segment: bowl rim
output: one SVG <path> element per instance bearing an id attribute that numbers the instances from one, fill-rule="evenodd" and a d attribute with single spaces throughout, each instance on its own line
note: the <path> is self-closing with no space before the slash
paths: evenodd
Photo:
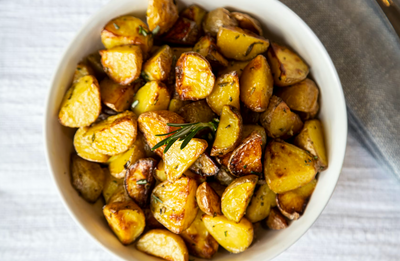
<path id="1" fill-rule="evenodd" d="M 125 258 L 110 249 L 107 245 L 100 241 L 90 232 L 86 228 L 79 220 L 72 210 L 72 209 L 66 199 L 66 197 L 61 191 L 60 187 L 55 178 L 56 172 L 52 162 L 50 159 L 50 153 L 48 137 L 48 119 L 54 116 L 50 114 L 49 106 L 53 94 L 58 89 L 54 87 L 59 74 L 61 73 L 61 65 L 68 55 L 69 51 L 73 45 L 79 38 L 81 34 L 99 14 L 104 12 L 110 7 L 120 0 L 111 0 L 98 9 L 92 14 L 87 19 L 65 47 L 58 61 L 51 78 L 50 84 L 47 90 L 47 95 L 45 99 L 45 109 L 43 123 L 43 136 L 46 162 L 52 182 L 57 189 L 57 193 L 62 203 L 70 216 L 78 226 L 82 230 L 104 250 L 120 260 L 126 260 Z M 341 115 L 343 122 L 343 136 L 342 152 L 336 152 L 341 154 L 340 161 L 341 163 L 340 170 L 332 190 L 328 198 L 314 220 L 312 222 L 296 239 L 292 241 L 279 251 L 271 256 L 268 260 L 272 260 L 284 252 L 298 241 L 313 225 L 318 219 L 326 207 L 332 196 L 342 171 L 346 150 L 348 127 L 347 107 L 346 107 L 344 94 L 340 79 L 330 56 L 320 40 L 312 30 L 305 22 L 305 21 L 286 5 L 278 0 L 267 0 L 281 6 L 279 7 L 287 10 L 284 11 L 291 13 L 292 16 L 299 21 L 299 24 L 316 45 L 319 50 L 324 56 L 331 74 L 334 78 L 335 82 L 334 85 L 340 87 L 338 91 L 340 95 L 343 108 Z"/>

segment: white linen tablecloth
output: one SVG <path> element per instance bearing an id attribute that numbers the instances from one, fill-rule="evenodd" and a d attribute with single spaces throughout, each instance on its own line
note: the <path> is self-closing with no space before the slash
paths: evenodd
<path id="1" fill-rule="evenodd" d="M 61 203 L 51 179 L 45 162 L 42 132 L 44 101 L 49 85 L 50 78 L 63 50 L 81 26 L 107 0 L 0 0 L 0 212 L 0 260 L 75 260 L 117 260 L 112 256 L 104 251 L 82 231 L 76 226 Z M 331 200 L 321 216 L 308 232 L 294 245 L 275 260 L 356 260 L 400 260 L 400 183 L 390 174 L 383 171 L 372 157 L 355 139 L 350 131 L 348 141 L 346 157 L 341 177 Z"/>

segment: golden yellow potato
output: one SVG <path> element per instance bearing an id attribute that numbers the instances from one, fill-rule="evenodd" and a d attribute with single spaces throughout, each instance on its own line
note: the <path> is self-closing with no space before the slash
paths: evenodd
<path id="1" fill-rule="evenodd" d="M 284 229 L 288 227 L 288 223 L 284 216 L 281 214 L 278 208 L 272 208 L 268 217 L 266 220 L 266 223 L 269 228 L 273 230 L 279 230 Z"/>
<path id="2" fill-rule="evenodd" d="M 203 20 L 203 29 L 206 34 L 209 34 L 214 37 L 216 36 L 221 26 L 236 26 L 239 24 L 236 20 L 227 9 L 223 8 L 218 8 L 211 11 L 207 14 L 206 15 Z"/>
<path id="3" fill-rule="evenodd" d="M 205 15 L 206 15 L 207 11 L 195 4 L 193 4 L 191 5 L 181 12 L 180 16 L 186 18 L 195 22 L 198 27 L 199 31 L 200 30 L 202 26 L 202 22 Z"/>
<path id="4" fill-rule="evenodd" d="M 228 60 L 227 60 L 218 52 L 216 44 L 214 39 L 209 35 L 205 35 L 199 40 L 193 48 L 194 51 L 200 54 L 206 58 L 210 63 L 213 69 L 218 69 L 216 70 L 222 69 L 228 66 Z"/>
<path id="5" fill-rule="evenodd" d="M 243 125 L 243 128 L 242 137 L 246 138 L 254 131 L 258 133 L 261 137 L 262 141 L 262 149 L 264 149 L 266 145 L 267 141 L 267 135 L 265 129 L 261 126 L 253 124 L 248 124 L 250 125 Z"/>
<path id="6" fill-rule="evenodd" d="M 222 196 L 221 201 L 221 208 L 223 213 L 226 218 L 235 222 L 239 222 L 245 214 L 247 207 L 250 202 L 254 192 L 258 179 L 258 175 L 248 175 L 243 177 L 238 178 L 231 183 L 225 190 Z"/>
<path id="7" fill-rule="evenodd" d="M 125 111 L 125 112 L 112 116 L 91 126 L 84 135 L 84 137 L 87 141 L 91 143 L 91 146 L 99 152 L 103 154 L 111 156 L 119 154 L 124 152 L 129 149 L 136 140 L 137 132 L 137 123 L 136 116 L 133 112 Z"/>
<path id="8" fill-rule="evenodd" d="M 189 261 L 189 254 L 186 246 L 184 242 L 180 236 L 172 233 L 164 229 L 154 229 L 149 231 L 141 237 L 138 241 L 136 246 L 138 250 L 157 257 L 171 261 Z"/>
<path id="9" fill-rule="evenodd" d="M 132 104 L 132 109 L 135 114 L 140 115 L 145 112 L 152 111 L 167 110 L 170 100 L 170 96 L 167 87 L 161 82 L 151 81 L 146 83 L 143 87 L 139 89 L 134 98 L 134 102 Z"/>
<path id="10" fill-rule="evenodd" d="M 163 182 L 167 180 L 167 178 L 165 170 L 165 165 L 163 160 L 160 160 L 155 170 L 154 175 L 154 176 L 159 183 Z M 198 185 L 199 185 L 206 181 L 206 177 L 196 174 L 189 170 L 186 170 L 182 175 L 182 177 L 187 177 L 195 180 Z"/>
<path id="11" fill-rule="evenodd" d="M 100 80 L 101 79 L 105 77 L 106 75 L 104 71 L 103 67 L 101 63 L 101 57 L 99 53 L 99 51 L 95 51 L 87 56 L 85 60 L 86 60 L 87 64 L 92 68 L 96 76 L 96 78 Z"/>
<path id="12" fill-rule="evenodd" d="M 200 210 L 209 215 L 214 216 L 218 214 L 218 215 L 222 215 L 221 208 L 221 201 L 219 196 L 218 195 L 210 185 L 206 182 L 204 182 L 197 188 L 196 195 L 197 203 L 200 209 Z"/>
<path id="13" fill-rule="evenodd" d="M 133 84 L 125 85 L 121 85 L 115 82 L 108 78 L 104 78 L 100 83 L 100 87 L 101 99 L 104 104 L 115 111 L 120 112 L 127 110 L 131 107 L 135 93 L 137 89 L 137 85 Z"/>
<path id="14" fill-rule="evenodd" d="M 269 66 L 266 59 L 263 55 L 258 55 L 245 67 L 243 72 L 240 78 L 240 96 L 241 100 L 247 107 L 256 112 L 262 112 L 266 110 L 273 92 L 273 80 Z"/>
<path id="15" fill-rule="evenodd" d="M 219 170 L 218 166 L 214 161 L 207 153 L 204 153 L 200 155 L 200 157 L 191 165 L 190 170 L 197 174 L 201 176 L 212 176 L 217 174 Z"/>
<path id="16" fill-rule="evenodd" d="M 191 123 L 204 122 L 206 123 L 212 121 L 216 116 L 205 100 L 202 100 L 194 102 L 184 105 L 178 112 L 178 114 L 182 116 L 184 118 L 185 122 Z"/>
<path id="17" fill-rule="evenodd" d="M 146 32 L 150 32 L 146 24 L 140 19 L 130 15 L 125 15 L 113 19 L 105 25 L 104 29 L 101 33 L 101 38 L 102 42 L 106 49 L 110 49 L 117 46 L 130 45 L 135 45 L 139 46 L 143 50 L 143 54 L 147 54 L 151 50 L 153 43 L 153 38 L 151 34 L 142 33 L 143 29 Z"/>
<path id="18" fill-rule="evenodd" d="M 105 205 L 103 209 L 103 213 L 107 221 L 109 226 L 121 242 L 125 245 L 131 244 L 137 238 L 141 235 L 144 230 L 145 226 L 145 217 L 143 212 L 137 204 L 133 200 L 129 200 L 124 202 L 113 202 Z"/>
<path id="19" fill-rule="evenodd" d="M 74 136 L 74 140 L 73 142 L 75 150 L 80 157 L 89 161 L 104 163 L 108 161 L 110 157 L 104 154 L 100 153 L 95 149 L 92 147 L 90 141 L 84 137 L 84 136 L 88 129 L 88 127 L 80 127 L 76 132 Z"/>
<path id="20" fill-rule="evenodd" d="M 241 61 L 251 60 L 259 54 L 264 53 L 268 49 L 269 45 L 269 41 L 261 36 L 255 34 L 250 31 L 245 30 L 238 27 L 228 26 L 224 26 L 219 29 L 217 37 L 217 45 L 220 51 L 226 58 L 233 59 Z"/>
<path id="21" fill-rule="evenodd" d="M 72 185 L 86 201 L 93 203 L 97 201 L 102 192 L 104 186 L 105 174 L 103 170 L 98 163 L 91 162 L 87 161 L 74 154 L 71 158 L 71 169 Z"/>
<path id="22" fill-rule="evenodd" d="M 241 139 L 242 135 L 242 118 L 239 111 L 234 107 L 227 105 L 223 106 L 223 107 L 218 128 L 217 129 L 216 136 L 211 152 L 211 156 L 222 156 L 234 150 L 239 143 Z"/>
<path id="23" fill-rule="evenodd" d="M 166 176 L 168 181 L 172 182 L 180 178 L 184 172 L 188 170 L 191 165 L 196 161 L 205 150 L 208 145 L 207 141 L 202 139 L 194 138 L 190 140 L 190 141 L 184 149 L 181 149 L 181 145 L 184 141 L 178 140 L 176 141 L 164 155 L 163 160 L 164 160 Z"/>
<path id="24" fill-rule="evenodd" d="M 101 60 L 104 70 L 107 74 L 113 81 L 122 85 L 126 85 L 130 84 L 134 81 L 139 78 L 141 71 L 142 66 L 143 58 L 142 52 L 139 46 L 135 45 L 127 45 L 123 46 L 119 46 L 111 48 L 107 50 L 103 50 L 99 51 L 101 56 Z"/>
<path id="25" fill-rule="evenodd" d="M 260 115 L 260 121 L 262 125 L 266 130 L 268 137 L 286 139 L 292 137 L 301 131 L 303 124 L 300 118 L 296 113 L 292 112 L 285 102 L 280 98 L 274 95 L 273 95 L 269 103 L 267 110 Z"/>
<path id="26" fill-rule="evenodd" d="M 215 175 L 215 179 L 222 185 L 225 186 L 229 186 L 236 178 L 237 177 L 233 176 L 227 168 L 225 162 L 221 161 L 221 165 L 222 165 L 219 172 Z M 229 155 L 228 159 L 229 158 L 231 154 L 227 154 L 224 158 Z"/>
<path id="27" fill-rule="evenodd" d="M 73 78 L 73 83 L 75 83 L 82 77 L 89 75 L 95 76 L 95 74 L 93 70 L 88 63 L 84 62 L 79 62 L 76 68 Z"/>
<path id="28" fill-rule="evenodd" d="M 269 215 L 271 207 L 274 207 L 276 204 L 276 194 L 269 188 L 268 184 L 263 184 L 256 190 L 252 199 L 246 211 L 246 218 L 253 223 L 260 221 L 264 219 Z"/>
<path id="29" fill-rule="evenodd" d="M 237 76 L 240 77 L 244 69 L 250 61 L 235 61 L 231 60 L 230 62 L 229 60 L 228 66 L 224 69 L 219 71 L 218 74 L 221 75 L 229 73 L 233 72 L 231 71 L 235 71 L 237 72 Z"/>
<path id="30" fill-rule="evenodd" d="M 239 85 L 239 80 L 236 70 L 229 73 L 219 76 L 216 81 L 214 88 L 211 94 L 206 99 L 208 104 L 215 113 L 221 116 L 222 109 L 224 105 L 230 105 L 240 110 L 240 93 L 241 91 Z"/>
<path id="31" fill-rule="evenodd" d="M 214 239 L 208 231 L 204 224 L 202 220 L 202 215 L 205 214 L 201 211 L 198 211 L 197 215 L 195 219 L 189 228 L 182 232 L 180 235 L 186 243 L 190 254 L 197 257 L 210 259 L 217 251 L 219 246 L 218 242 Z"/>
<path id="32" fill-rule="evenodd" d="M 170 111 L 175 112 L 177 113 L 181 108 L 187 104 L 188 104 L 189 101 L 183 101 L 178 98 L 172 98 L 170 101 L 168 109 Z"/>
<path id="33" fill-rule="evenodd" d="M 317 172 L 317 165 L 312 155 L 309 153 L 295 146 L 283 141 L 273 140 L 267 146 L 265 154 L 264 169 L 264 174 L 267 182 L 272 191 L 278 194 L 293 190 L 306 184 L 313 180 Z"/>
<path id="34" fill-rule="evenodd" d="M 106 176 L 104 184 L 104 188 L 102 193 L 106 203 L 107 204 L 112 196 L 117 190 L 117 189 L 123 185 L 123 178 L 117 178 L 110 174 L 109 170 L 105 168 L 103 170 Z"/>
<path id="35" fill-rule="evenodd" d="M 259 35 L 263 35 L 263 33 L 261 25 L 258 21 L 249 15 L 239 12 L 232 12 L 231 14 L 238 22 L 238 26 L 243 29 L 246 29 L 250 31 Z"/>
<path id="36" fill-rule="evenodd" d="M 251 244 L 253 240 L 254 232 L 252 223 L 245 218 L 242 218 L 238 223 L 230 220 L 223 216 L 217 216 L 215 217 L 207 215 L 203 215 L 203 221 L 207 229 L 216 241 L 223 247 L 227 250 L 232 253 L 239 253 L 245 251 Z"/>
<path id="37" fill-rule="evenodd" d="M 96 121 L 101 111 L 101 105 L 100 90 L 99 85 L 95 77 L 91 75 L 87 75 L 80 78 L 69 88 L 65 94 L 61 104 L 59 113 L 58 117 L 61 124 L 68 127 L 76 128 L 88 126 Z"/>
<path id="38" fill-rule="evenodd" d="M 305 79 L 309 72 L 309 68 L 305 62 L 295 53 L 286 47 L 279 45 L 275 43 L 271 43 L 271 47 L 269 48 L 267 53 L 269 62 L 271 67 L 272 73 L 274 80 L 274 84 L 278 86 L 287 86 L 292 85 L 301 81 Z"/>
<path id="39" fill-rule="evenodd" d="M 204 57 L 197 53 L 193 52 L 189 52 L 181 55 L 177 62 L 176 67 L 176 92 L 178 93 L 181 100 L 194 100 L 194 101 L 206 98 L 212 91 L 214 87 L 215 77 L 212 71 L 211 65 Z"/>
<path id="40" fill-rule="evenodd" d="M 299 135 L 295 138 L 294 143 L 298 147 L 310 152 L 314 156 L 314 160 L 316 160 L 320 170 L 325 170 L 328 166 L 328 161 L 324 139 L 324 133 L 323 128 L 321 123 L 318 119 L 314 119 L 305 122 L 304 126 Z"/>
<path id="41" fill-rule="evenodd" d="M 170 73 L 172 66 L 173 53 L 171 49 L 168 45 L 164 45 L 159 48 L 157 52 L 143 64 L 142 75 L 146 75 L 145 79 L 149 81 L 166 81 Z"/>
<path id="42" fill-rule="evenodd" d="M 179 234 L 188 228 L 196 217 L 198 208 L 195 197 L 197 186 L 196 181 L 187 177 L 182 177 L 182 178 L 172 183 L 165 181 L 154 188 L 151 195 L 150 208 L 155 218 L 169 230 L 174 233 Z"/>
<path id="43" fill-rule="evenodd" d="M 200 35 L 200 31 L 196 23 L 197 22 L 195 22 L 183 17 L 180 17 L 169 31 L 163 38 L 163 40 L 170 43 L 186 45 L 194 45 L 197 41 Z"/>
<path id="44" fill-rule="evenodd" d="M 175 23 L 178 18 L 178 10 L 176 5 L 175 5 L 173 0 L 149 0 L 147 12 L 146 14 L 147 18 L 147 23 L 149 26 L 149 28 L 152 32 L 158 25 L 159 30 L 158 34 L 161 35 L 168 31 Z"/>

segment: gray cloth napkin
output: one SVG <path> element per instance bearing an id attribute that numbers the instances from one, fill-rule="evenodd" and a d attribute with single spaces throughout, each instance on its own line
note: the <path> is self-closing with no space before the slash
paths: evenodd
<path id="1" fill-rule="evenodd" d="M 296 13 L 307 23 L 320 39 L 331 57 L 338 72 L 344 91 L 348 109 L 350 131 L 356 132 L 358 138 L 385 167 L 400 179 L 400 41 L 380 7 L 374 0 L 309 0 L 305 1 L 291 0 L 280 0 Z"/>

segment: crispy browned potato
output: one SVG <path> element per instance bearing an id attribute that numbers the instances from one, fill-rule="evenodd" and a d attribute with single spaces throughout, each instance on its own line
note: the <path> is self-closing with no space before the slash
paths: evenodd
<path id="1" fill-rule="evenodd" d="M 275 85 L 280 86 L 287 86 L 292 85 L 301 81 L 305 79 L 309 72 L 309 68 L 305 62 L 295 53 L 286 47 L 279 45 L 275 43 L 271 43 L 271 47 L 269 48 L 267 53 L 273 76 Z"/>
<path id="2" fill-rule="evenodd" d="M 239 24 L 236 20 L 227 9 L 223 8 L 218 8 L 211 11 L 204 17 L 203 24 L 203 28 L 204 32 L 209 34 L 214 37 L 216 36 L 221 26 L 236 26 Z"/>
<path id="3" fill-rule="evenodd" d="M 136 246 L 138 250 L 157 257 L 168 260 L 173 261 L 189 261 L 189 254 L 185 243 L 180 236 L 172 233 L 164 229 L 154 229 L 149 231 L 144 235 L 140 238 Z"/>
<path id="4" fill-rule="evenodd" d="M 164 37 L 164 41 L 171 43 L 187 45 L 194 45 L 197 41 L 200 35 L 200 31 L 196 23 L 197 22 L 195 22 L 183 17 L 180 17 L 173 26 Z"/>
<path id="5" fill-rule="evenodd" d="M 243 61 L 249 60 L 254 58 L 259 54 L 264 53 L 268 49 L 269 45 L 269 41 L 261 36 L 255 34 L 250 31 L 238 27 L 228 26 L 224 26 L 219 29 L 217 37 L 217 45 L 222 54 L 227 58 L 232 59 Z"/>
<path id="6" fill-rule="evenodd" d="M 210 181 L 212 182 L 208 182 L 208 183 L 214 190 L 218 195 L 218 196 L 222 197 L 223 194 L 226 188 L 226 186 L 220 184 L 219 182 L 215 181 Z"/>
<path id="7" fill-rule="evenodd" d="M 99 152 L 103 154 L 111 156 L 119 154 L 124 152 L 130 148 L 136 140 L 137 132 L 137 123 L 136 116 L 133 112 L 125 111 L 125 112 L 112 116 L 111 116 L 104 120 L 91 126 L 84 135 L 84 137 L 91 145 L 95 149 Z"/>
<path id="8" fill-rule="evenodd" d="M 105 174 L 103 170 L 98 163 L 91 162 L 87 161 L 74 154 L 71 158 L 71 169 L 72 185 L 87 202 L 93 203 L 97 201 L 102 192 L 104 186 Z"/>
<path id="9" fill-rule="evenodd" d="M 269 66 L 266 59 L 263 55 L 258 55 L 245 67 L 243 72 L 240 78 L 240 96 L 241 100 L 247 107 L 256 112 L 262 112 L 266 110 L 268 106 L 273 90 L 273 80 Z"/>
<path id="10" fill-rule="evenodd" d="M 219 71 L 218 74 L 221 75 L 229 73 L 236 70 L 238 77 L 240 77 L 244 69 L 250 61 L 235 61 L 231 60 L 230 62 L 229 60 L 228 66 L 224 69 Z"/>
<path id="11" fill-rule="evenodd" d="M 207 153 L 202 153 L 199 158 L 191 165 L 190 170 L 197 174 L 201 176 L 213 176 L 217 174 L 219 170 L 218 166 L 214 161 Z"/>
<path id="12" fill-rule="evenodd" d="M 134 102 L 132 104 L 132 110 L 136 115 L 140 115 L 145 112 L 152 111 L 167 110 L 170 100 L 170 96 L 167 87 L 161 82 L 155 81 L 151 81 L 146 83 L 143 87 L 139 89 L 134 98 Z"/>
<path id="13" fill-rule="evenodd" d="M 190 123 L 205 122 L 209 122 L 213 120 L 216 116 L 205 100 L 202 100 L 198 101 L 187 104 L 181 108 L 178 112 L 178 114 L 182 116 L 186 122 Z"/>
<path id="14" fill-rule="evenodd" d="M 232 175 L 228 169 L 226 167 L 227 164 L 223 164 L 226 162 L 221 161 L 221 165 L 222 165 L 219 172 L 216 174 L 215 178 L 221 185 L 225 186 L 229 186 L 236 178 L 236 177 Z M 224 158 L 229 155 L 231 155 L 232 154 L 227 154 Z"/>
<path id="15" fill-rule="evenodd" d="M 105 179 L 103 191 L 103 195 L 106 204 L 108 203 L 110 199 L 117 190 L 118 189 L 123 185 L 123 178 L 117 178 L 110 174 L 109 170 L 107 168 L 103 168 L 106 178 Z"/>
<path id="16" fill-rule="evenodd" d="M 202 23 L 203 19 L 207 12 L 206 10 L 195 4 L 192 4 L 183 11 L 181 12 L 180 16 L 196 22 L 197 25 L 199 30 L 202 28 Z"/>
<path id="17" fill-rule="evenodd" d="M 263 184 L 256 190 L 252 199 L 246 211 L 246 218 L 253 223 L 260 221 L 264 219 L 269 215 L 271 207 L 276 206 L 276 195 L 268 186 L 268 184 Z"/>
<path id="18" fill-rule="evenodd" d="M 116 83 L 108 78 L 104 78 L 100 83 L 100 87 L 101 99 L 104 104 L 110 108 L 117 112 L 122 112 L 130 108 L 132 104 L 135 93 L 139 87 L 135 84 L 123 85 Z"/>
<path id="19" fill-rule="evenodd" d="M 173 0 L 149 0 L 148 8 L 146 13 L 147 19 L 147 23 L 149 26 L 149 28 L 152 32 L 158 25 L 160 35 L 166 32 L 174 25 L 178 18 L 178 10 L 176 5 L 175 5 Z"/>
<path id="20" fill-rule="evenodd" d="M 305 150 L 310 152 L 314 157 L 318 164 L 320 170 L 325 170 L 328 166 L 328 161 L 324 139 L 324 133 L 323 128 L 321 123 L 317 118 L 312 120 L 306 121 L 302 130 L 299 135 L 295 138 L 294 143 L 297 146 Z"/>
<path id="21" fill-rule="evenodd" d="M 184 231 L 180 234 L 185 241 L 191 255 L 202 258 L 206 258 L 208 259 L 212 257 L 217 251 L 219 246 L 218 242 L 214 239 L 208 231 L 204 224 L 202 220 L 203 212 L 199 210 L 195 219 L 189 228 Z"/>
<path id="22" fill-rule="evenodd" d="M 165 227 L 155 219 L 149 208 L 145 208 L 147 209 L 143 209 L 143 211 L 145 215 L 146 221 L 146 227 L 150 229 L 154 229 L 159 228 L 157 229 L 162 229 Z"/>
<path id="23" fill-rule="evenodd" d="M 76 68 L 73 79 L 73 83 L 76 83 L 80 78 L 88 75 L 92 75 L 95 76 L 95 74 L 93 70 L 87 62 L 82 61 L 80 62 L 79 62 Z"/>
<path id="24" fill-rule="evenodd" d="M 233 106 L 225 105 L 223 107 L 218 128 L 217 129 L 216 136 L 211 152 L 211 156 L 222 156 L 234 150 L 239 143 L 241 139 L 242 135 L 242 118 L 239 111 Z"/>
<path id="25" fill-rule="evenodd" d="M 269 228 L 273 230 L 279 230 L 284 229 L 288 227 L 288 223 L 284 216 L 280 213 L 279 209 L 275 207 L 270 210 L 270 213 L 267 219 L 266 218 L 266 223 Z"/>
<path id="26" fill-rule="evenodd" d="M 155 218 L 168 229 L 172 232 L 178 234 L 182 232 L 188 228 L 196 217 L 198 209 L 195 197 L 197 186 L 196 181 L 186 177 L 182 177 L 182 178 L 172 183 L 166 181 L 156 186 L 152 192 L 150 204 L 151 204 L 151 210 Z"/>
<path id="27" fill-rule="evenodd" d="M 145 75 L 145 79 L 148 81 L 166 81 L 170 73 L 172 67 L 173 53 L 171 49 L 168 45 L 163 45 L 158 49 L 156 53 L 143 64 L 143 68 L 142 75 Z"/>
<path id="28" fill-rule="evenodd" d="M 181 100 L 194 100 L 194 101 L 206 98 L 212 91 L 214 87 L 215 77 L 212 71 L 211 65 L 204 57 L 199 54 L 195 52 L 188 52 L 181 55 L 177 62 L 176 67 L 176 90 Z"/>
<path id="29" fill-rule="evenodd" d="M 208 104 L 215 113 L 221 116 L 222 109 L 224 105 L 230 105 L 240 110 L 240 95 L 239 78 L 236 71 L 232 71 L 230 73 L 219 76 L 216 80 L 214 88 L 211 94 L 206 99 Z"/>
<path id="30" fill-rule="evenodd" d="M 75 150 L 80 157 L 89 161 L 104 163 L 108 161 L 110 157 L 104 154 L 100 153 L 91 146 L 91 144 L 84 136 L 88 129 L 88 127 L 80 127 L 76 132 L 74 136 L 74 142 L 73 140 Z"/>
<path id="31" fill-rule="evenodd" d="M 267 141 L 267 135 L 265 129 L 261 126 L 253 124 L 251 125 L 243 125 L 243 137 L 246 138 L 254 131 L 258 133 L 261 137 L 262 141 L 262 149 L 264 149 L 266 145 Z"/>
<path id="32" fill-rule="evenodd" d="M 264 169 L 265 178 L 270 188 L 277 194 L 286 192 L 300 187 L 308 183 L 313 180 L 317 172 L 317 165 L 314 160 L 313 155 L 295 146 L 283 141 L 273 140 L 267 146 L 265 154 Z"/>
<path id="33" fill-rule="evenodd" d="M 107 50 L 103 50 L 99 51 L 101 56 L 101 60 L 104 70 L 111 79 L 117 83 L 122 85 L 126 85 L 130 84 L 134 81 L 139 78 L 141 71 L 142 66 L 143 58 L 142 52 L 139 46 L 133 45 L 125 45 L 111 48 Z"/>
<path id="34" fill-rule="evenodd" d="M 145 217 L 143 212 L 140 208 L 133 200 L 128 200 L 124 202 L 112 202 L 104 206 L 103 213 L 107 221 L 109 226 L 121 242 L 125 245 L 131 244 L 137 238 L 141 235 L 144 230 L 145 226 Z"/>
<path id="35" fill-rule="evenodd" d="M 167 180 L 166 172 L 165 171 L 165 165 L 163 160 L 160 160 L 155 170 L 154 175 L 157 181 L 161 183 Z M 182 175 L 183 177 L 187 177 L 195 180 L 197 184 L 198 185 L 199 185 L 206 181 L 206 177 L 202 177 L 201 175 L 196 174 L 189 170 L 186 170 Z"/>
<path id="36" fill-rule="evenodd" d="M 248 248 L 251 244 L 253 240 L 254 232 L 252 223 L 245 218 L 243 218 L 238 222 L 232 221 L 221 215 L 215 217 L 207 215 L 203 215 L 203 221 L 207 229 L 217 242 L 223 247 L 227 250 L 232 253 L 238 253 L 242 252 Z"/>
<path id="37" fill-rule="evenodd" d="M 143 50 L 143 54 L 147 54 L 151 50 L 153 43 L 153 38 L 151 34 L 142 33 L 142 30 L 149 32 L 147 25 L 140 19 L 130 15 L 125 15 L 113 19 L 106 24 L 101 34 L 101 39 L 104 46 L 108 49 L 118 46 L 129 45 L 137 45 Z"/>
<path id="38" fill-rule="evenodd" d="M 62 101 L 61 106 L 58 117 L 61 124 L 68 127 L 75 128 L 88 126 L 96 121 L 101 111 L 101 105 L 100 90 L 99 85 L 95 77 L 91 75 L 87 75 L 80 78 L 67 90 Z"/>
<path id="39" fill-rule="evenodd" d="M 222 215 L 221 208 L 221 201 L 219 196 L 218 195 L 210 185 L 206 182 L 204 182 L 197 188 L 196 195 L 197 203 L 200 209 L 200 210 L 209 215 L 214 216 L 218 214 L 218 215 Z"/>
<path id="40" fill-rule="evenodd" d="M 95 52 L 90 54 L 86 57 L 86 61 L 88 65 L 92 68 L 96 76 L 96 79 L 100 80 L 101 79 L 105 77 L 106 75 L 104 71 L 103 67 L 101 63 L 101 57 L 99 53 L 99 51 L 95 51 Z"/>
<path id="41" fill-rule="evenodd" d="M 250 31 L 259 35 L 263 35 L 263 30 L 262 32 L 261 24 L 255 19 L 249 15 L 239 12 L 232 12 L 231 14 L 238 22 L 238 26 L 243 29 L 246 29 Z"/>
<path id="42" fill-rule="evenodd" d="M 258 175 L 248 175 L 243 177 L 238 178 L 229 185 L 225 190 L 222 196 L 221 201 L 221 208 L 224 215 L 227 219 L 237 222 L 241 220 L 245 213 L 248 205 L 250 202 L 258 180 Z"/>
<path id="43" fill-rule="evenodd" d="M 266 130 L 268 137 L 286 139 L 292 137 L 301 131 L 303 124 L 300 118 L 296 113 L 292 112 L 285 102 L 280 98 L 274 95 L 273 95 L 269 103 L 267 110 L 260 115 L 260 121 L 262 125 Z"/>
<path id="44" fill-rule="evenodd" d="M 228 66 L 228 60 L 225 59 L 218 51 L 215 41 L 216 40 L 209 35 L 206 35 L 201 38 L 196 44 L 193 49 L 194 51 L 199 53 L 207 59 L 210 63 L 212 67 L 212 68 L 217 70 L 222 69 Z"/>

